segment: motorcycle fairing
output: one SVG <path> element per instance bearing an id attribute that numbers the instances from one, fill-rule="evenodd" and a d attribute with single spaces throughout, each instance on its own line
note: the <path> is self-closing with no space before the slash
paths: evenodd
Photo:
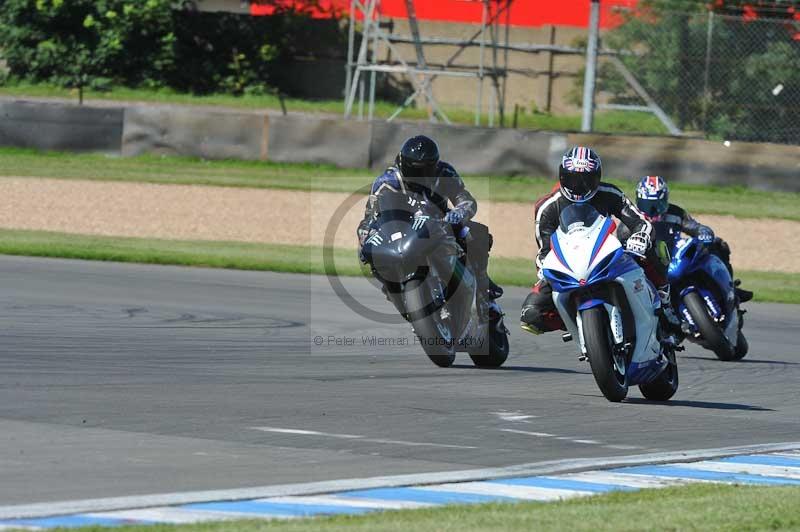
<path id="1" fill-rule="evenodd" d="M 561 224 L 557 231 L 551 236 L 551 251 L 544 260 L 543 275 L 552 285 L 554 302 L 569 332 L 577 339 L 581 352 L 586 354 L 581 315 L 585 309 L 603 305 L 609 317 L 610 325 L 617 348 L 624 344 L 621 331 L 633 329 L 633 339 L 627 374 L 630 385 L 648 382 L 660 374 L 668 362 L 661 354 L 661 343 L 657 335 L 658 320 L 654 311 L 659 303 L 657 292 L 646 278 L 642 269 L 630 255 L 624 252 L 619 241 L 614 235 L 615 227 L 612 220 L 600 215 L 588 226 L 576 223 L 565 227 Z M 629 308 L 623 311 L 609 296 L 594 295 L 596 291 L 602 292 L 602 286 L 617 285 L 621 287 Z M 625 314 L 633 323 L 633 327 L 625 322 Z"/>
<path id="2" fill-rule="evenodd" d="M 415 279 L 423 281 L 431 294 L 433 307 L 429 310 L 448 315 L 457 351 L 466 351 L 469 344 L 464 340 L 469 339 L 472 343 L 482 342 L 489 332 L 489 324 L 478 320 L 476 303 L 477 281 L 473 273 L 466 265 L 466 257 L 453 232 L 453 226 L 442 222 L 442 214 L 427 202 L 415 199 L 401 193 L 384 193 L 379 196 L 380 206 L 379 215 L 374 226 L 376 233 L 367 240 L 362 248 L 362 253 L 387 289 L 387 295 L 400 311 L 412 312 L 416 309 L 408 309 L 402 297 L 404 284 Z M 461 225 L 459 236 L 465 239 L 470 229 Z M 505 327 L 499 320 L 496 326 Z"/>
<path id="3" fill-rule="evenodd" d="M 683 296 L 690 292 L 697 292 L 705 303 L 712 317 L 723 324 L 723 333 L 735 348 L 738 340 L 738 314 L 735 309 L 735 293 L 732 279 L 726 266 L 720 258 L 706 251 L 703 244 L 694 237 L 676 241 L 672 255 L 672 259 L 668 268 L 668 277 L 671 283 L 680 289 L 681 302 L 678 306 L 678 312 L 687 321 L 690 331 L 695 334 L 699 331 L 682 301 Z"/>

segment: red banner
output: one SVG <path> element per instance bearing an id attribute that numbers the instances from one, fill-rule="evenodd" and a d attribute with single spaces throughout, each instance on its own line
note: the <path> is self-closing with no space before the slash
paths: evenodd
<path id="1" fill-rule="evenodd" d="M 510 23 L 515 26 L 526 27 L 537 27 L 550 25 L 588 27 L 590 0 L 516 0 L 511 6 Z M 414 4 L 417 16 L 420 20 L 479 24 L 482 20 L 483 4 L 480 0 L 416 0 Z M 271 0 L 269 5 L 252 5 L 251 12 L 255 15 L 268 15 L 274 13 L 277 5 L 282 8 L 292 8 L 308 12 L 317 17 L 330 17 L 332 13 L 346 14 L 350 4 L 350 0 L 319 0 L 315 2 L 300 0 Z M 617 25 L 622 21 L 615 11 L 620 8 L 633 8 L 639 0 L 601 0 L 601 27 L 609 28 Z M 407 14 L 405 0 L 382 0 L 380 7 L 381 15 L 394 18 L 406 18 Z M 319 9 L 312 5 L 317 4 Z"/>

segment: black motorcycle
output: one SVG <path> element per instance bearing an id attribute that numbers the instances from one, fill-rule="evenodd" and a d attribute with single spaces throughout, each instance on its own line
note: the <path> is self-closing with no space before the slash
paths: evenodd
<path id="1" fill-rule="evenodd" d="M 384 193 L 379 196 L 379 215 L 375 230 L 361 249 L 376 278 L 382 282 L 386 295 L 405 319 L 409 321 L 425 353 L 439 367 L 448 367 L 453 364 L 457 352 L 467 352 L 476 366 L 491 368 L 501 367 L 509 353 L 508 331 L 504 324 L 502 311 L 495 301 L 489 311 L 478 308 L 476 279 L 469 267 L 466 255 L 459 241 L 468 240 L 467 228 L 445 222 L 440 211 L 432 203 L 399 193 Z"/>

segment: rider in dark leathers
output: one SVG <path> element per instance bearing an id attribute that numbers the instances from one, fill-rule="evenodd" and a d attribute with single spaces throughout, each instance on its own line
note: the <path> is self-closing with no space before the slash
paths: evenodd
<path id="1" fill-rule="evenodd" d="M 574 203 L 588 203 L 604 216 L 616 216 L 636 238 L 628 239 L 627 249 L 641 257 L 640 263 L 649 279 L 657 288 L 662 301 L 662 312 L 667 321 L 675 328 L 680 324 L 669 305 L 669 288 L 666 275 L 666 263 L 657 256 L 653 247 L 653 227 L 646 217 L 625 195 L 618 187 L 601 181 L 601 161 L 591 148 L 575 147 L 565 152 L 559 170 L 560 187 L 537 201 L 535 213 L 535 235 L 539 250 L 535 262 L 541 278 L 523 303 L 521 315 L 521 328 L 535 334 L 565 328 L 554 304 L 551 286 L 541 275 L 543 261 L 550 251 L 550 237 L 558 228 L 561 211 Z"/>
<path id="2" fill-rule="evenodd" d="M 396 158 L 394 165 L 390 166 L 373 183 L 363 219 L 357 228 L 360 249 L 375 229 L 374 225 L 378 218 L 378 197 L 384 193 L 401 193 L 424 199 L 434 205 L 442 213 L 445 221 L 455 226 L 463 226 L 469 229 L 467 236 L 457 240 L 467 254 L 467 259 L 476 278 L 478 289 L 478 308 L 484 314 L 491 311 L 491 301 L 502 296 L 503 290 L 490 279 L 487 272 L 489 256 L 493 241 L 487 226 L 471 220 L 477 212 L 477 203 L 452 165 L 440 160 L 438 147 L 432 139 L 419 135 L 406 140 Z M 363 254 L 359 250 L 359 256 L 364 263 Z"/>
<path id="3" fill-rule="evenodd" d="M 733 270 L 730 260 L 731 251 L 729 245 L 721 238 L 716 236 L 711 228 L 695 220 L 686 210 L 675 204 L 669 202 L 669 190 L 666 180 L 660 176 L 645 176 L 639 182 L 636 189 L 636 196 L 637 206 L 648 218 L 653 224 L 664 225 L 666 230 L 673 234 L 683 233 L 696 238 L 708 245 L 708 250 L 722 260 L 733 279 Z M 740 302 L 749 301 L 753 296 L 753 292 L 736 287 L 735 292 Z M 664 255 L 666 262 L 669 262 L 669 252 L 666 248 L 666 244 L 656 242 L 659 255 Z M 618 232 L 618 236 L 622 242 L 631 234 L 621 227 Z"/>

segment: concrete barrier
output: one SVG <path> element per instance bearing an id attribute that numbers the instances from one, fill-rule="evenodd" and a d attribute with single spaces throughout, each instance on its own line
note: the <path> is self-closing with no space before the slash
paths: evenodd
<path id="1" fill-rule="evenodd" d="M 377 168 L 393 160 L 402 142 L 411 136 L 423 133 L 436 139 L 443 158 L 454 163 L 460 172 L 472 174 L 493 175 L 505 175 L 524 174 L 544 175 L 550 173 L 551 162 L 566 149 L 566 138 L 564 134 L 519 130 L 504 130 L 427 124 L 374 122 L 372 126 L 370 153 L 371 166 Z"/>
<path id="2" fill-rule="evenodd" d="M 369 123 L 339 120 L 300 115 L 271 116 L 268 150 L 270 160 L 280 162 L 299 162 L 326 163 L 348 168 L 363 168 L 370 166 L 369 151 L 372 127 Z"/>
<path id="3" fill-rule="evenodd" d="M 98 108 L 94 107 L 19 101 L 20 102 L 0 102 L 0 145 L 52 150 L 77 151 L 97 151 L 113 153 L 120 153 L 123 124 L 123 110 L 119 108 Z"/>
<path id="4" fill-rule="evenodd" d="M 138 106 L 125 108 L 121 154 L 128 156 L 149 153 L 177 155 L 188 155 L 211 159 L 267 160 L 269 118 L 265 114 L 231 112 L 169 106 Z"/>
<path id="5" fill-rule="evenodd" d="M 650 174 L 661 174 L 673 181 L 708 184 L 743 185 L 760 188 L 800 191 L 800 146 L 735 142 L 729 145 L 718 142 L 684 138 L 543 132 L 539 131 L 479 128 L 423 123 L 345 121 L 337 118 L 304 114 L 281 115 L 210 108 L 170 106 L 93 107 L 39 102 L 0 102 L 0 145 L 82 151 L 88 150 L 135 155 L 143 153 L 181 154 L 213 159 L 227 158 L 287 162 L 327 163 L 343 167 L 379 169 L 392 161 L 403 140 L 415 134 L 428 134 L 439 142 L 443 158 L 454 163 L 462 173 L 488 175 L 555 175 L 560 155 L 572 144 L 593 146 L 603 158 L 605 176 L 619 178 L 633 178 Z"/>
<path id="6" fill-rule="evenodd" d="M 727 145 L 721 142 L 682 138 L 572 134 L 566 136 L 569 144 L 589 145 L 595 148 L 600 154 L 609 176 L 632 178 L 648 175 L 662 175 L 670 180 L 699 184 L 740 185 L 762 188 L 800 191 L 800 147 L 776 144 L 733 142 Z"/>

